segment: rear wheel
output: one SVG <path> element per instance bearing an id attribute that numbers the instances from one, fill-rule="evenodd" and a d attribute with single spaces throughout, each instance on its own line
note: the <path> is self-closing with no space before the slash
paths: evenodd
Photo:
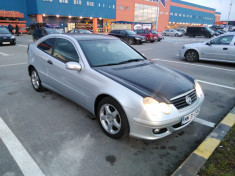
<path id="1" fill-rule="evenodd" d="M 97 107 L 97 112 L 96 112 L 98 119 L 100 125 L 105 134 L 112 138 L 119 139 L 119 138 L 127 136 L 129 132 L 129 124 L 126 115 L 124 111 L 120 105 L 117 101 L 110 97 L 106 97 L 100 101 Z"/>
<path id="2" fill-rule="evenodd" d="M 156 41 L 152 40 L 149 42 L 153 43 Z"/>
<path id="3" fill-rule="evenodd" d="M 179 34 L 177 33 L 174 35 L 177 37 L 179 37 Z"/>
<path id="4" fill-rule="evenodd" d="M 185 54 L 185 59 L 189 62 L 195 62 L 199 60 L 199 56 L 197 52 L 198 51 L 192 50 L 188 50 Z"/>

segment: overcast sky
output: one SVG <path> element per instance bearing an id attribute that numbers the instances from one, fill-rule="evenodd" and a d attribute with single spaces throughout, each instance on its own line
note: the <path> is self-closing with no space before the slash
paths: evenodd
<path id="1" fill-rule="evenodd" d="M 230 7 L 230 3 L 232 2 L 232 4 L 230 16 L 229 20 L 231 21 L 235 21 L 235 0 L 182 0 L 185 1 L 201 5 L 213 8 L 215 8 L 217 12 L 221 12 L 221 21 L 225 20 L 226 21 L 228 20 L 228 16 Z"/>

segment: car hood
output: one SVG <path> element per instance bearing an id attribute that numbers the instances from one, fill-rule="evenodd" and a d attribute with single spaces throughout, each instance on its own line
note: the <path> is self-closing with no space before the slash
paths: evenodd
<path id="1" fill-rule="evenodd" d="M 0 33 L 0 37 L 11 37 L 13 35 L 11 34 L 4 34 Z"/>
<path id="2" fill-rule="evenodd" d="M 146 38 L 144 36 L 138 35 L 129 35 L 129 36 L 141 38 Z"/>
<path id="3" fill-rule="evenodd" d="M 136 63 L 132 63 L 115 66 L 94 67 L 93 69 L 115 81 L 135 92 L 143 97 L 153 97 L 159 101 L 170 103 L 170 99 L 193 89 L 194 87 L 194 79 L 180 72 L 154 63 L 149 61 L 143 61 Z"/>

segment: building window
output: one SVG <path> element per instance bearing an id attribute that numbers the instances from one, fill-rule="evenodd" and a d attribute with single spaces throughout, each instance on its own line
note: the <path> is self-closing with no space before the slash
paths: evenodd
<path id="1" fill-rule="evenodd" d="M 118 6 L 119 11 L 120 10 L 123 10 L 123 6 Z"/>
<path id="2" fill-rule="evenodd" d="M 180 13 L 179 16 L 182 16 Z"/>
<path id="3" fill-rule="evenodd" d="M 165 12 L 165 15 L 168 15 L 168 12 Z"/>
<path id="4" fill-rule="evenodd" d="M 94 6 L 94 2 L 87 1 L 87 6 Z"/>
<path id="5" fill-rule="evenodd" d="M 156 24 L 157 14 L 157 7 L 155 6 L 141 4 L 135 3 L 134 21 L 137 22 L 142 22 Z"/>
<path id="6" fill-rule="evenodd" d="M 176 16 L 179 14 L 175 13 L 175 17 Z"/>
<path id="7" fill-rule="evenodd" d="M 185 14 L 183 14 L 183 17 L 185 17 Z"/>
<path id="8" fill-rule="evenodd" d="M 115 9 L 115 5 L 113 5 L 113 9 Z"/>
<path id="9" fill-rule="evenodd" d="M 59 3 L 68 3 L 68 0 L 59 0 Z"/>
<path id="10" fill-rule="evenodd" d="M 98 3 L 98 7 L 102 6 L 100 5 L 102 4 Z"/>
<path id="11" fill-rule="evenodd" d="M 125 10 L 127 11 L 131 9 L 130 8 L 129 6 L 125 6 Z"/>
<path id="12" fill-rule="evenodd" d="M 77 4 L 81 5 L 82 4 L 81 0 L 74 0 L 74 4 Z"/>
<path id="13" fill-rule="evenodd" d="M 163 11 L 160 11 L 160 14 L 163 14 Z"/>
<path id="14" fill-rule="evenodd" d="M 105 5 L 103 2 L 103 7 L 104 9 Z"/>
<path id="15" fill-rule="evenodd" d="M 173 13 L 170 13 L 171 16 L 173 16 Z"/>
<path id="16" fill-rule="evenodd" d="M 54 0 L 44 0 L 42 1 L 52 2 Z"/>
<path id="17" fill-rule="evenodd" d="M 111 5 L 109 3 L 109 8 L 111 8 Z"/>

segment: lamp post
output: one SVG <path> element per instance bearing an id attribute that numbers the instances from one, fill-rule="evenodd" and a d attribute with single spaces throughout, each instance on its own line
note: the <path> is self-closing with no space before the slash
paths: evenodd
<path id="1" fill-rule="evenodd" d="M 232 4 L 232 0 L 231 0 L 229 13 L 228 16 L 227 24 L 228 26 L 230 16 Z"/>
<path id="2" fill-rule="evenodd" d="M 156 30 L 157 32 L 158 25 L 159 11 L 159 2 L 160 0 L 155 1 L 157 2 L 157 12 L 156 25 Z"/>

